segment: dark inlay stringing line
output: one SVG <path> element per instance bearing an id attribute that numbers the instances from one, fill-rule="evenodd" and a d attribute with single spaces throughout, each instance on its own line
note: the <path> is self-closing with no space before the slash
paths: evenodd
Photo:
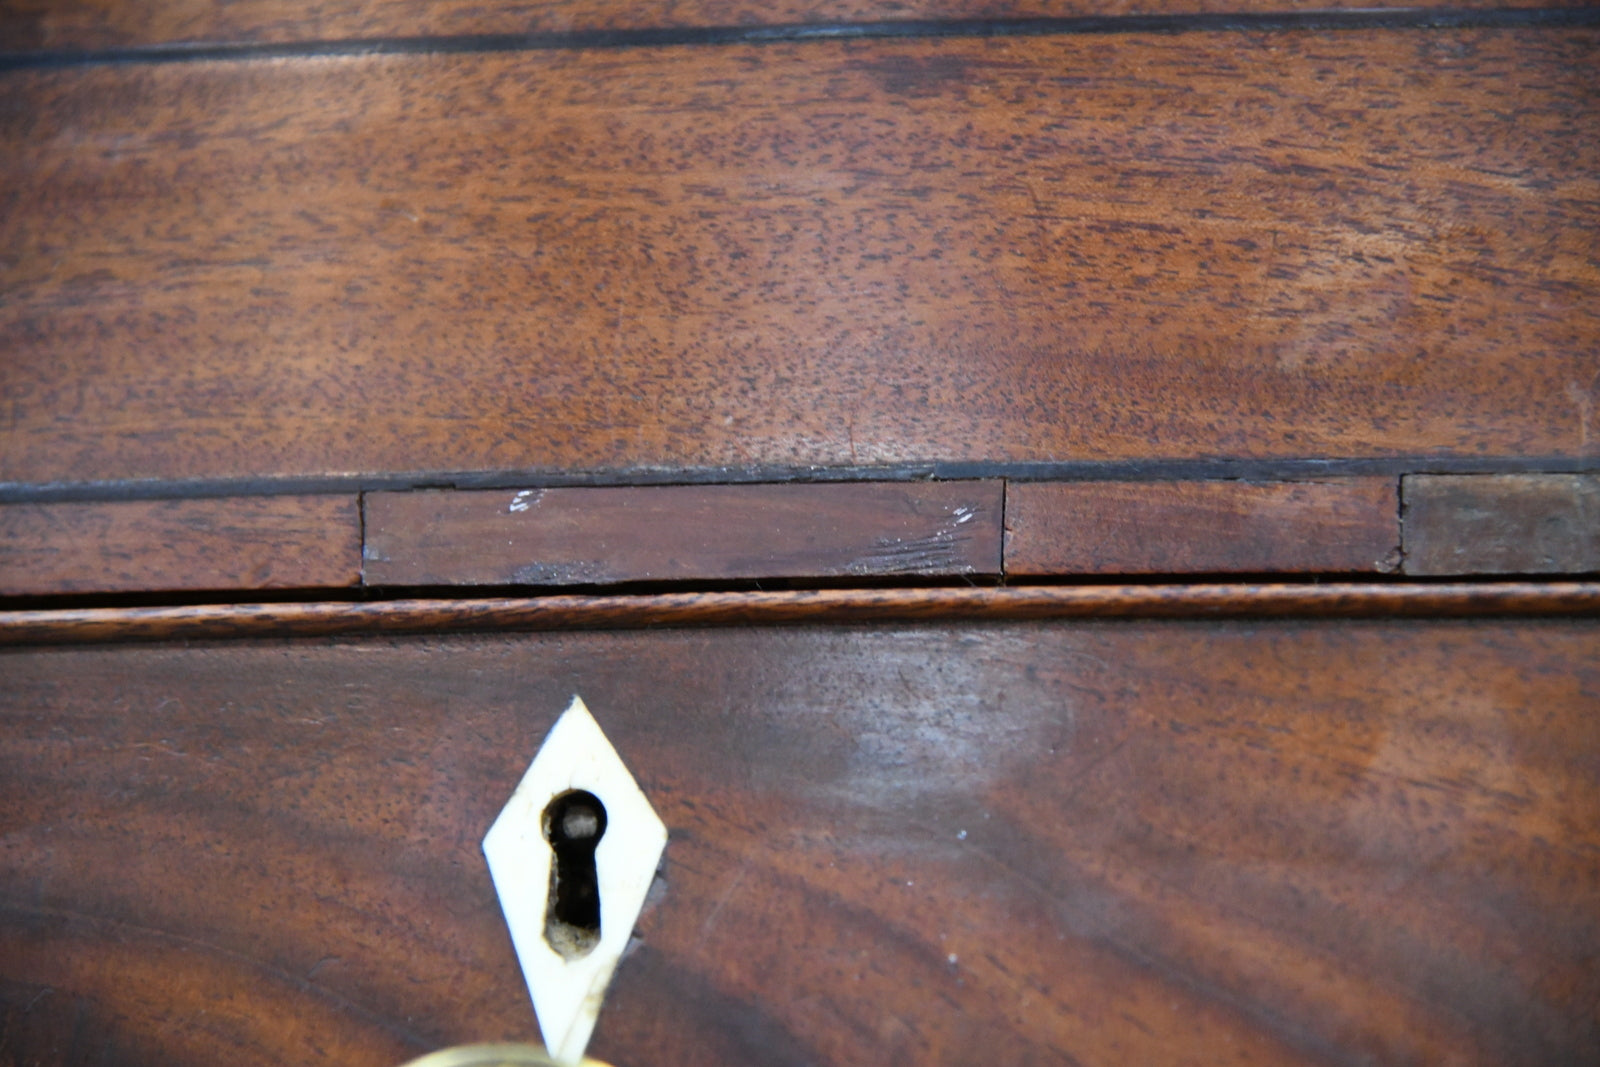
<path id="1" fill-rule="evenodd" d="M 1600 455 L 1587 456 L 1395 457 L 1253 459 L 1222 458 L 1167 458 L 1067 461 L 936 461 L 875 466 L 784 466 L 776 465 L 647 467 L 600 470 L 540 469 L 387 472 L 331 475 L 283 475 L 33 483 L 0 481 L 0 505 L 374 492 L 389 491 L 724 484 L 942 481 L 992 479 L 1016 481 L 1291 481 L 1333 477 L 1450 474 L 1600 473 Z"/>
<path id="2" fill-rule="evenodd" d="M 1600 6 L 1569 8 L 1487 9 L 1481 10 L 1386 8 L 1297 12 L 1211 13 L 995 19 L 906 20 L 709 27 L 602 29 L 558 33 L 452 35 L 256 43 L 185 42 L 92 50 L 0 51 L 0 71 L 114 64 L 146 64 L 304 57 L 447 54 L 717 45 L 900 38 L 962 38 L 1213 32 L 1264 32 L 1393 29 L 1579 27 L 1600 25 Z"/>

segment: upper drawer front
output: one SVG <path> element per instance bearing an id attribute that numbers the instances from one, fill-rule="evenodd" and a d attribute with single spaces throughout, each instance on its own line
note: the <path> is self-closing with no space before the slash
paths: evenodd
<path id="1" fill-rule="evenodd" d="M 372 475 L 428 484 L 428 472 L 541 472 L 964 465 L 967 478 L 1017 466 L 1110 461 L 1424 457 L 1431 462 L 1588 461 L 1600 346 L 1600 275 L 1593 257 L 1600 150 L 1594 28 L 1076 36 L 365 56 L 72 67 L 1 72 L 0 379 L 8 405 L 0 480 L 12 483 Z"/>

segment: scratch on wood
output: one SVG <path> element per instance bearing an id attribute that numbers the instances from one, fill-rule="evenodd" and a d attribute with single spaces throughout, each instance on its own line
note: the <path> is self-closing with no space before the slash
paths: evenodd
<path id="1" fill-rule="evenodd" d="M 544 495 L 544 489 L 531 489 L 517 492 L 513 497 L 508 507 L 509 512 L 515 513 L 527 511 L 532 507 L 537 507 Z"/>
<path id="2" fill-rule="evenodd" d="M 527 585 L 581 584 L 603 584 L 619 580 L 603 560 L 589 560 L 557 563 L 532 563 L 517 568 L 512 575 L 512 584 Z"/>
<path id="3" fill-rule="evenodd" d="M 931 571 L 968 573 L 973 570 L 971 563 L 964 558 L 963 545 L 972 539 L 953 530 L 940 530 L 931 534 L 914 538 L 879 538 L 868 552 L 847 564 L 846 569 L 850 574 L 861 575 L 909 574 Z"/>

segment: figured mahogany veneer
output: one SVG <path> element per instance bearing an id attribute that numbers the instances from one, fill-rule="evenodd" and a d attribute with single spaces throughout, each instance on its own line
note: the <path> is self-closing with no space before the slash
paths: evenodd
<path id="1" fill-rule="evenodd" d="M 1599 624 L 1593 621 L 1252 621 L 887 626 L 351 639 L 16 650 L 0 653 L 1 999 L 10 1053 L 24 1062 L 253 1065 L 291 1062 L 386 1067 L 441 1043 L 535 1036 L 534 1022 L 477 844 L 555 717 L 579 688 L 671 831 L 664 877 L 602 1012 L 593 1052 L 624 1067 L 893 1063 L 1274 1064 L 1370 1061 L 1511 1065 L 1585 1062 L 1597 1043 L 1600 864 Z"/>
<path id="2" fill-rule="evenodd" d="M 1595 263 L 1599 29 L 1539 29 L 913 40 L 105 66 L 6 72 L 0 101 L 1 386 L 10 403 L 0 479 L 11 483 L 441 471 L 574 471 L 901 463 L 1407 456 L 1584 460 L 1600 338 L 1600 278 Z"/>

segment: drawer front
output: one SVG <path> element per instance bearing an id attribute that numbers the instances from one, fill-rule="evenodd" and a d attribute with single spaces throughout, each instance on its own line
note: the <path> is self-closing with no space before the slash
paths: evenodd
<path id="1" fill-rule="evenodd" d="M 580 692 L 670 830 L 666 859 L 604 1007 L 590 1052 L 619 1065 L 1084 1063 L 1578 1063 L 1595 1052 L 1600 933 L 1600 630 L 1592 620 L 1154 621 L 787 627 L 277 640 L 15 649 L 0 654 L 1 953 L 7 1050 L 21 1062 L 396 1064 L 442 1044 L 539 1036 L 479 844 L 556 716 Z"/>

